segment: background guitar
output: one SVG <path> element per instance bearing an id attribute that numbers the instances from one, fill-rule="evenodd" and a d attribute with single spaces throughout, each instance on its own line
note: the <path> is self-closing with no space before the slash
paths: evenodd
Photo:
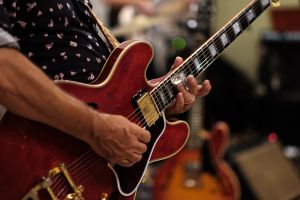
<path id="1" fill-rule="evenodd" d="M 169 199 L 197 199 L 232 200 L 239 199 L 240 193 L 239 184 L 235 175 L 228 165 L 222 160 L 226 145 L 227 145 L 229 136 L 229 127 L 223 122 L 216 123 L 210 135 L 202 128 L 203 105 L 203 101 L 198 99 L 189 113 L 189 122 L 191 130 L 191 134 L 185 149 L 174 157 L 164 163 L 162 167 L 158 170 L 155 178 L 156 182 L 154 189 L 154 199 L 160 200 Z M 190 16 L 184 25 L 193 40 L 200 41 L 209 37 L 210 33 L 212 13 L 214 9 L 212 0 L 203 0 L 198 2 L 195 11 L 196 15 Z"/>
<path id="2" fill-rule="evenodd" d="M 202 137 L 208 137 L 203 140 L 203 144 L 198 148 L 193 148 L 187 147 L 174 157 L 166 161 L 158 170 L 155 177 L 154 198 L 156 200 L 163 200 L 168 199 L 179 200 L 183 199 L 196 200 L 204 199 L 209 200 L 235 200 L 239 199 L 240 193 L 239 183 L 237 178 L 229 166 L 223 161 L 223 157 L 229 137 L 229 128 L 225 122 L 218 122 L 214 126 L 210 135 L 204 133 Z"/>
<path id="3" fill-rule="evenodd" d="M 46 191 L 48 196 L 57 196 L 61 199 L 67 199 L 70 195 L 80 199 L 117 199 L 133 199 L 137 188 L 142 180 L 145 170 L 149 163 L 171 157 L 180 151 L 185 144 L 189 131 L 187 123 L 181 121 L 170 122 L 165 119 L 164 111 L 174 100 L 178 92 L 174 86 L 174 80 L 191 74 L 198 78 L 222 52 L 231 43 L 265 10 L 269 7 L 271 2 L 267 0 L 254 0 L 188 58 L 175 70 L 157 85 L 150 85 L 145 76 L 145 71 L 153 56 L 153 51 L 149 43 L 136 41 L 127 41 L 116 47 L 108 59 L 100 75 L 94 85 L 90 85 L 67 81 L 56 82 L 62 89 L 71 94 L 102 112 L 125 116 L 142 127 L 146 126 L 151 133 L 151 140 L 141 161 L 129 168 L 122 167 L 117 165 L 110 165 L 91 150 L 86 144 L 47 126 L 18 117 L 9 113 L 5 115 L 0 125 L 1 138 L 0 155 L 1 177 L 0 182 L 3 199 L 36 199 L 37 193 L 41 190 Z M 224 163 L 219 158 L 223 151 L 221 140 L 212 140 L 216 144 L 209 148 L 214 159 L 214 167 L 219 178 L 226 179 Z M 127 86 L 125 90 L 120 90 L 120 86 Z M 224 189 L 232 188 L 229 183 Z"/>

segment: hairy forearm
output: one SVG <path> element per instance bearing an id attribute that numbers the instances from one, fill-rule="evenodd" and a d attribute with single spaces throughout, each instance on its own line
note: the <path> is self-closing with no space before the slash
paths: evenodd
<path id="1" fill-rule="evenodd" d="M 21 116 L 44 123 L 70 134 L 78 138 L 85 140 L 89 132 L 92 132 L 92 122 L 93 110 L 80 101 L 67 94 L 58 87 L 39 69 L 20 53 L 11 49 L 0 48 L 0 104 L 4 105 L 8 110 Z"/>

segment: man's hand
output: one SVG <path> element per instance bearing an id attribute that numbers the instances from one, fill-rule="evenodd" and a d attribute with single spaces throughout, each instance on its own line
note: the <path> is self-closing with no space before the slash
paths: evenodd
<path id="1" fill-rule="evenodd" d="M 187 77 L 187 82 L 185 87 L 182 83 L 181 83 L 177 85 L 179 92 L 177 95 L 175 103 L 167 108 L 166 110 L 166 114 L 169 115 L 179 114 L 184 112 L 190 109 L 193 105 L 196 97 L 201 97 L 205 96 L 209 93 L 211 89 L 211 85 L 209 81 L 205 80 L 202 85 L 198 85 L 198 83 L 195 77 L 191 75 Z M 172 71 L 178 67 L 183 61 L 184 60 L 180 57 L 176 57 L 174 64 L 170 71 Z"/>
<path id="2" fill-rule="evenodd" d="M 95 151 L 97 153 L 113 164 L 117 164 L 125 167 L 129 167 L 141 160 L 143 154 L 147 149 L 146 143 L 150 141 L 151 137 L 150 133 L 146 130 L 142 128 L 131 122 L 123 116 L 97 113 L 93 124 L 94 130 L 91 134 L 87 141 Z"/>

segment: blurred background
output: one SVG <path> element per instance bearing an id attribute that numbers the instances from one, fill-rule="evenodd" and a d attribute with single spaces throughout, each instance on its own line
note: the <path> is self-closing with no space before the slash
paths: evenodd
<path id="1" fill-rule="evenodd" d="M 280 7 L 272 7 L 263 12 L 209 67 L 199 80 L 208 79 L 212 82 L 212 91 L 207 97 L 197 100 L 196 104 L 190 111 L 179 118 L 187 121 L 191 127 L 190 137 L 186 145 L 180 153 L 169 159 L 151 164 L 147 172 L 146 182 L 139 187 L 137 195 L 138 200 L 195 199 L 266 199 L 279 200 L 300 199 L 300 118 L 298 114 L 300 109 L 300 1 L 294 0 L 282 0 Z M 238 13 L 251 2 L 247 0 L 139 0 L 135 1 L 117 0 L 93 0 L 94 8 L 99 16 L 120 41 L 135 39 L 151 42 L 155 55 L 146 73 L 149 79 L 161 76 L 168 72 L 176 56 L 188 57 L 216 32 L 220 29 Z"/>

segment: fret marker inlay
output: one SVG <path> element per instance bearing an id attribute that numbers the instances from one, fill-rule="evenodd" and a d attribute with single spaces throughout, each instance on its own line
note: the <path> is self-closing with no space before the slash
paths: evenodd
<path id="1" fill-rule="evenodd" d="M 198 59 L 196 57 L 194 60 L 194 63 L 198 72 L 200 71 L 202 67 L 201 64 L 200 64 Z"/>
<path id="2" fill-rule="evenodd" d="M 246 16 L 246 17 L 249 24 L 255 17 L 254 13 L 252 9 L 251 9 L 247 11 Z"/>
<path id="3" fill-rule="evenodd" d="M 209 47 L 209 50 L 212 57 L 215 57 L 217 55 L 217 51 L 214 45 L 212 43 Z"/>
<path id="4" fill-rule="evenodd" d="M 261 3 L 264 8 L 270 4 L 270 0 L 261 0 Z"/>
<path id="5" fill-rule="evenodd" d="M 222 34 L 221 34 L 220 38 L 223 46 L 226 47 L 229 43 L 229 41 L 226 34 L 224 33 Z"/>
<path id="6" fill-rule="evenodd" d="M 197 49 L 190 57 L 165 80 L 157 86 L 157 88 L 150 92 L 157 106 L 158 112 L 164 111 L 176 98 L 178 91 L 176 88 L 177 85 L 181 83 L 185 84 L 188 75 L 193 75 L 196 77 L 200 76 L 218 57 L 244 30 L 264 12 L 265 9 L 271 5 L 271 0 L 253 0 L 250 4 L 242 10 L 221 29 L 214 35 Z"/>
<path id="7" fill-rule="evenodd" d="M 164 92 L 160 90 L 158 91 L 162 101 L 163 101 L 163 105 L 166 105 L 167 103 L 166 99 L 163 93 Z"/>
<path id="8" fill-rule="evenodd" d="M 241 28 L 239 22 L 236 21 L 236 22 L 232 24 L 232 27 L 234 31 L 235 35 L 237 35 L 241 32 Z"/>
<path id="9" fill-rule="evenodd" d="M 173 94 L 171 90 L 167 84 L 166 87 L 165 87 L 171 99 L 172 98 L 173 98 L 174 95 Z"/>

